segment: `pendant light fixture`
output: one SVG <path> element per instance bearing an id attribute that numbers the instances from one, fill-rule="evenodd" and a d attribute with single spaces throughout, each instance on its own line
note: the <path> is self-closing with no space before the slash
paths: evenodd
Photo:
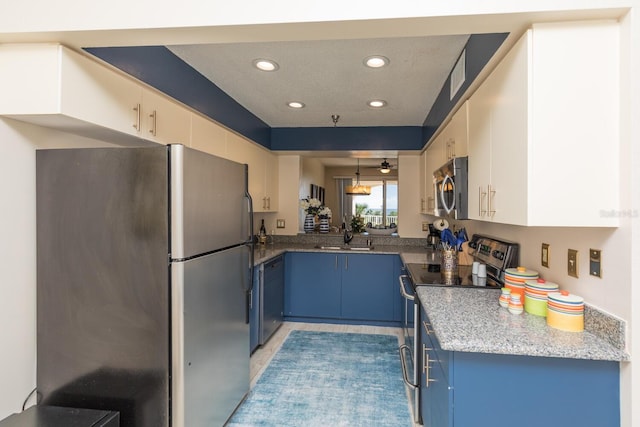
<path id="1" fill-rule="evenodd" d="M 350 185 L 345 187 L 345 194 L 350 195 L 366 196 L 371 194 L 371 190 L 370 186 L 365 186 L 360 184 L 359 161 L 358 159 L 356 175 L 356 185 Z"/>
<path id="2" fill-rule="evenodd" d="M 381 173 L 386 174 L 390 173 L 391 169 L 391 165 L 388 163 L 386 158 L 385 158 L 380 167 L 379 170 Z"/>

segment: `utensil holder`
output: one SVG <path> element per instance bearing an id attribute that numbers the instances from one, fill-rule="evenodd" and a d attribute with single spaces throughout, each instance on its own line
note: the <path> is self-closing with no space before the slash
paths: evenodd
<path id="1" fill-rule="evenodd" d="M 440 270 L 444 285 L 452 283 L 457 280 L 458 274 L 458 251 L 454 248 L 452 249 L 441 249 L 441 255 Z"/>

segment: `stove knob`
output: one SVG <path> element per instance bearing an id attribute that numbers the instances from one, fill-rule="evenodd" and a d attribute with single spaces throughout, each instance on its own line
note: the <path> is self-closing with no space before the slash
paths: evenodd
<path id="1" fill-rule="evenodd" d="M 500 260 L 504 260 L 504 256 L 505 256 L 503 252 L 496 250 L 495 249 L 492 253 L 493 257 L 494 257 Z"/>
<path id="2" fill-rule="evenodd" d="M 478 245 L 476 241 L 470 241 L 468 245 L 470 248 L 475 249 L 476 249 Z"/>

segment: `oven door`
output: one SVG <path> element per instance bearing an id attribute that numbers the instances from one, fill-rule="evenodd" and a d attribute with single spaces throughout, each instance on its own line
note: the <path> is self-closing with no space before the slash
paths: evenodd
<path id="1" fill-rule="evenodd" d="M 399 276 L 399 284 L 400 292 L 403 298 L 403 317 L 402 324 L 404 338 L 404 342 L 399 349 L 404 382 L 411 390 L 413 397 L 412 405 L 414 422 L 421 423 L 420 406 L 420 394 L 418 365 L 416 357 L 418 353 L 417 326 L 420 322 L 417 322 L 419 314 L 418 305 L 410 279 L 406 274 Z"/>

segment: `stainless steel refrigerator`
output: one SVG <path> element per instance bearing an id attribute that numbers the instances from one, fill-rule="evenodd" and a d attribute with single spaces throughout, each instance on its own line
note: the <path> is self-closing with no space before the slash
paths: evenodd
<path id="1" fill-rule="evenodd" d="M 120 411 L 122 426 L 210 427 L 223 425 L 249 391 L 249 346 L 248 297 L 252 282 L 252 207 L 247 188 L 247 166 L 176 145 L 150 147 L 37 150 L 37 389 L 41 404 Z"/>

